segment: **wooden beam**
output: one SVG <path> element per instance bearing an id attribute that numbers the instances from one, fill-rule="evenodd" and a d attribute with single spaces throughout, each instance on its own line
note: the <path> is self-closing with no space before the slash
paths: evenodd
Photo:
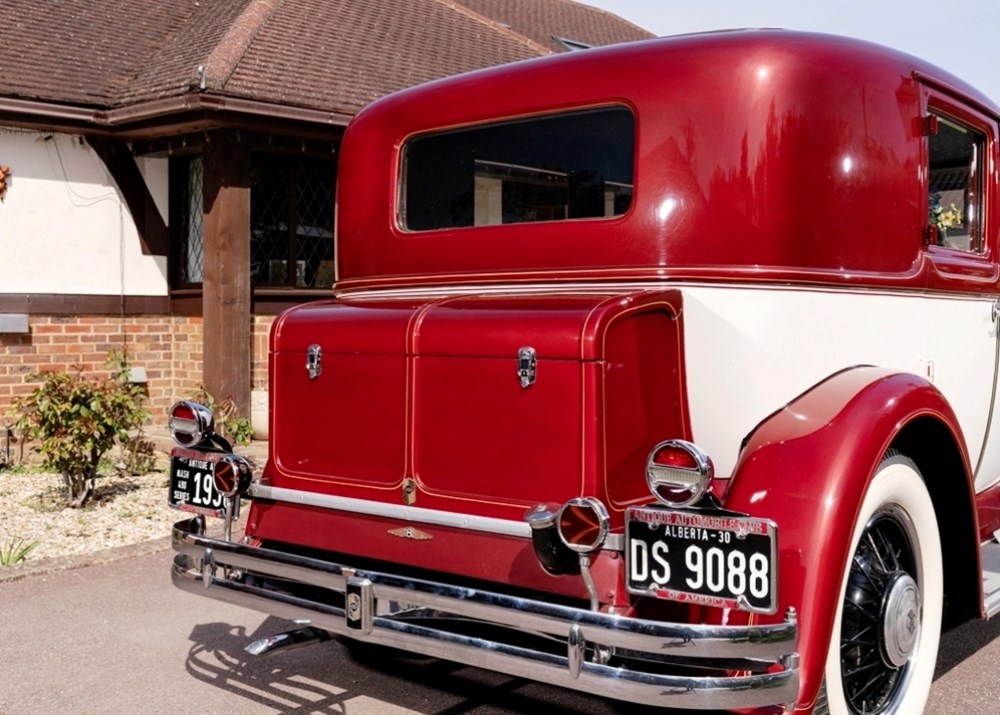
<path id="1" fill-rule="evenodd" d="M 209 141 L 203 147 L 204 175 L 204 214 L 203 227 L 204 249 L 203 285 L 204 345 L 204 386 L 218 400 L 233 399 L 239 416 L 250 417 L 252 341 L 250 259 L 250 152 L 241 147 Z"/>
<path id="2" fill-rule="evenodd" d="M 126 143 L 120 140 L 101 137 L 87 136 L 86 140 L 103 162 L 117 185 L 134 220 L 139 236 L 142 249 L 144 255 L 166 255 L 168 248 L 168 232 L 166 224 Z"/>

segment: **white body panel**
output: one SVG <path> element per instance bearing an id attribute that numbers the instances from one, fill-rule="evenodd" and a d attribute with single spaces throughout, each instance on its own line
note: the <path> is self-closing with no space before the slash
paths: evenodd
<path id="1" fill-rule="evenodd" d="M 6 198 L 0 206 L 0 293 L 28 294 L 131 295 L 165 296 L 168 292 L 166 257 L 144 255 L 135 223 L 118 188 L 97 153 L 79 137 L 0 128 L 0 164 L 8 165 L 12 171 Z M 139 166 L 161 212 L 165 217 L 167 192 L 167 161 L 163 159 L 140 160 Z"/>
<path id="2" fill-rule="evenodd" d="M 731 475 L 742 439 L 767 416 L 835 372 L 857 365 L 874 365 L 913 373 L 929 379 L 946 396 L 958 418 L 974 469 L 979 461 L 984 442 L 995 375 L 996 326 L 992 320 L 993 300 L 988 297 L 950 297 L 900 293 L 763 286 L 684 287 L 685 349 L 693 439 L 712 456 L 718 475 Z M 992 439 L 975 479 L 978 491 L 1000 478 L 1000 440 Z"/>

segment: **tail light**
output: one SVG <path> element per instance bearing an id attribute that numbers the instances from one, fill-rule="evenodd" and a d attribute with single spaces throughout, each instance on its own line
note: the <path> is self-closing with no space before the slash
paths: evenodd
<path id="1" fill-rule="evenodd" d="M 566 502 L 559 511 L 557 525 L 560 538 L 567 547 L 579 553 L 588 553 L 601 547 L 606 539 L 609 531 L 609 518 L 607 510 L 600 501 L 592 497 L 577 497 Z"/>
<path id="2" fill-rule="evenodd" d="M 707 491 L 713 475 L 713 467 L 710 459 L 702 450 L 692 443 L 682 440 L 670 440 L 659 443 L 648 455 L 646 470 L 647 485 L 654 497 L 664 505 L 675 508 L 686 507 L 699 501 Z"/>
<path id="3" fill-rule="evenodd" d="M 171 435 L 175 442 L 182 447 L 192 447 L 201 443 L 214 433 L 214 416 L 210 409 L 198 403 L 191 401 L 181 401 L 174 404 L 170 410 L 168 424 Z"/>

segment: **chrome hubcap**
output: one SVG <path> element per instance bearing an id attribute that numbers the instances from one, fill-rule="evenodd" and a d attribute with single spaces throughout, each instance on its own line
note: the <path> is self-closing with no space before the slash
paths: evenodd
<path id="1" fill-rule="evenodd" d="M 900 668 L 908 662 L 913 655 L 920 633 L 920 594 L 916 582 L 909 574 L 900 571 L 895 573 L 890 579 L 884 598 L 880 616 L 882 623 L 882 640 L 883 656 L 887 665 L 894 668 Z"/>

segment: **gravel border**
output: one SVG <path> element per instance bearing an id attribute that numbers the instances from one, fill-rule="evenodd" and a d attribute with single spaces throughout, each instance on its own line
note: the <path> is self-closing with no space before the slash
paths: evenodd
<path id="1" fill-rule="evenodd" d="M 0 567 L 0 583 L 21 579 L 31 575 L 76 568 L 169 549 L 172 524 L 190 515 L 167 506 L 166 461 L 164 456 L 158 462 L 158 470 L 142 476 L 107 475 L 98 477 L 94 496 L 83 508 L 77 509 L 62 506 L 62 477 L 58 474 L 38 471 L 34 468 L 0 470 L 0 549 L 8 549 L 12 543 L 38 541 L 38 546 L 20 563 Z"/>

